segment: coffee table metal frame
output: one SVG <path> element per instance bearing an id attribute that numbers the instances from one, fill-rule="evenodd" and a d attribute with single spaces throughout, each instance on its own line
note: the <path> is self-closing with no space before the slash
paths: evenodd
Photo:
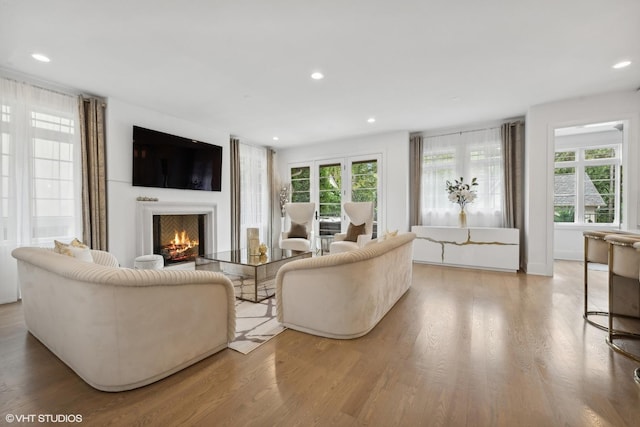
<path id="1" fill-rule="evenodd" d="M 275 295 L 275 277 L 280 267 L 289 262 L 298 259 L 308 258 L 312 256 L 312 252 L 307 252 L 284 250 L 277 248 L 268 249 L 266 256 L 249 255 L 247 249 L 234 250 L 202 255 L 196 258 L 196 270 L 203 270 L 221 272 L 231 279 L 234 285 L 235 297 L 242 300 L 254 302 L 259 302 Z"/>
<path id="2" fill-rule="evenodd" d="M 334 236 L 333 234 L 329 234 L 323 235 L 325 234 L 321 235 L 316 235 L 316 240 L 317 238 L 319 248 L 316 250 L 316 254 L 325 255 L 325 253 L 329 253 L 330 245 L 333 241 L 334 240 Z"/>

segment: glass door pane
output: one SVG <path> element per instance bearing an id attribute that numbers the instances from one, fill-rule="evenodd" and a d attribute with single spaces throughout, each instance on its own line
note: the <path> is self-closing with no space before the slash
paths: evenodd
<path id="1" fill-rule="evenodd" d="M 554 222 L 573 223 L 575 220 L 576 182 L 575 167 L 556 167 L 554 177 Z"/>
<path id="2" fill-rule="evenodd" d="M 604 165 L 596 166 L 585 166 L 585 172 L 584 187 L 583 191 L 584 197 L 583 203 L 584 219 L 584 223 L 601 223 L 612 224 L 616 222 L 616 192 L 618 187 L 617 182 L 616 165 Z"/>
<path id="3" fill-rule="evenodd" d="M 373 238 L 377 238 L 378 212 L 378 163 L 377 159 L 354 161 L 351 164 L 351 201 L 356 202 L 366 202 L 370 201 L 374 203 L 374 215 Z"/>
<path id="4" fill-rule="evenodd" d="M 342 162 L 318 164 L 318 226 L 316 229 L 320 235 L 332 235 L 340 231 L 341 227 L 342 184 Z"/>
<path id="5" fill-rule="evenodd" d="M 290 169 L 291 187 L 291 203 L 306 202 L 311 202 L 310 183 L 310 176 L 311 166 L 301 166 L 299 167 L 293 167 Z"/>

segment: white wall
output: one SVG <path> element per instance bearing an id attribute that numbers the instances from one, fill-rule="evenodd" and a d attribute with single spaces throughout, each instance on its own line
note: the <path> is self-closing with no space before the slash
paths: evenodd
<path id="1" fill-rule="evenodd" d="M 217 205 L 217 227 L 216 246 L 218 250 L 229 250 L 230 244 L 229 133 L 204 127 L 164 114 L 129 104 L 110 97 L 108 101 L 107 114 L 107 170 L 109 251 L 115 255 L 122 266 L 131 267 L 136 256 L 137 233 L 136 226 L 136 200 L 137 196 L 155 197 L 162 201 L 213 203 Z M 139 187 L 132 187 L 132 130 L 133 124 L 159 131 L 223 146 L 222 191 L 216 192 Z"/>
<path id="2" fill-rule="evenodd" d="M 526 116 L 525 181 L 525 240 L 525 263 L 528 274 L 553 275 L 553 258 L 554 236 L 553 209 L 554 129 L 582 124 L 620 120 L 628 120 L 629 124 L 625 156 L 630 166 L 625 169 L 625 181 L 629 186 L 628 196 L 625 202 L 623 217 L 627 220 L 623 225 L 623 229 L 638 229 L 639 192 L 637 164 L 640 160 L 639 148 L 640 110 L 640 93 L 636 91 L 624 91 L 560 101 L 531 107 Z"/>
<path id="3" fill-rule="evenodd" d="M 128 104 L 115 99 L 109 99 L 107 117 L 108 146 L 109 248 L 124 266 L 131 266 L 135 257 L 135 199 L 139 196 L 157 197 L 164 201 L 191 201 L 216 203 L 218 207 L 218 227 L 217 246 L 220 251 L 230 248 L 229 145 L 229 132 L 211 129 L 153 111 Z M 627 156 L 632 167 L 626 168 L 625 177 L 630 189 L 623 216 L 628 220 L 623 227 L 629 229 L 639 229 L 639 174 L 635 167 L 640 161 L 639 139 L 640 131 L 640 94 L 635 91 L 625 91 L 555 102 L 531 107 L 526 115 L 525 196 L 525 263 L 528 274 L 552 275 L 554 242 L 553 211 L 553 172 L 554 128 L 616 120 L 629 120 Z M 131 187 L 131 132 L 134 124 L 161 131 L 213 143 L 224 147 L 222 193 Z M 276 159 L 279 174 L 286 180 L 288 176 L 288 165 L 292 163 L 375 153 L 382 154 L 382 183 L 381 206 L 384 211 L 382 229 L 409 230 L 408 202 L 409 198 L 408 182 L 409 133 L 404 131 L 350 138 L 278 150 Z M 569 245 L 582 244 L 575 240 L 567 241 Z"/>
<path id="4" fill-rule="evenodd" d="M 277 151 L 276 159 L 279 175 L 282 181 L 287 181 L 289 176 L 289 165 L 295 163 L 368 154 L 381 154 L 381 167 L 379 171 L 379 178 L 382 182 L 382 188 L 379 197 L 379 210 L 382 214 L 379 230 L 383 231 L 387 229 L 405 231 L 409 230 L 409 132 L 393 132 L 317 143 L 311 145 L 290 148 Z"/>

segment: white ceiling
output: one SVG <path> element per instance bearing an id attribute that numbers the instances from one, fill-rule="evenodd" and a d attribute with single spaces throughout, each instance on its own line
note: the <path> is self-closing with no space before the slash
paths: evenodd
<path id="1" fill-rule="evenodd" d="M 529 106 L 573 97 L 618 90 L 632 90 L 640 86 L 640 0 L 323 0 L 315 2 L 300 0 L 201 0 L 179 1 L 157 0 L 38 0 L 0 0 L 0 67 L 4 73 L 16 73 L 96 95 L 115 98 L 234 134 L 249 142 L 281 147 L 372 133 L 437 129 L 523 116 Z M 34 52 L 42 52 L 52 58 L 49 64 L 36 62 L 29 56 Z M 623 59 L 634 61 L 630 67 L 616 71 L 610 66 Z M 327 76 L 321 81 L 310 80 L 309 75 L 318 69 Z M 367 124 L 368 117 L 376 117 L 376 123 Z"/>

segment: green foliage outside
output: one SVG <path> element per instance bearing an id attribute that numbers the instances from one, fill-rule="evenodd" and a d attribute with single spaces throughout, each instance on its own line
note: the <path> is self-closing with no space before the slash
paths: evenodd
<path id="1" fill-rule="evenodd" d="M 334 217 L 339 217 L 341 213 L 341 192 L 342 184 L 341 165 L 336 164 L 334 165 L 324 165 L 319 168 L 319 214 L 321 218 Z"/>
<path id="2" fill-rule="evenodd" d="M 310 167 L 299 167 L 291 169 L 291 202 L 296 203 L 301 202 L 310 202 Z"/>
<path id="3" fill-rule="evenodd" d="M 562 222 L 573 223 L 575 220 L 575 208 L 567 206 L 556 206 L 554 209 L 554 222 Z"/>
<path id="4" fill-rule="evenodd" d="M 616 187 L 615 166 L 609 165 L 604 166 L 594 166 L 585 168 L 586 173 L 592 181 L 598 192 L 604 201 L 604 205 L 597 208 L 594 223 L 613 223 L 615 216 L 615 191 Z"/>
<path id="5" fill-rule="evenodd" d="M 377 201 L 378 171 L 378 166 L 377 161 L 366 161 L 352 164 L 351 176 L 352 180 L 352 191 L 351 198 L 353 202 L 365 202 L 370 201 L 374 202 L 374 221 L 377 221 L 378 205 Z"/>

